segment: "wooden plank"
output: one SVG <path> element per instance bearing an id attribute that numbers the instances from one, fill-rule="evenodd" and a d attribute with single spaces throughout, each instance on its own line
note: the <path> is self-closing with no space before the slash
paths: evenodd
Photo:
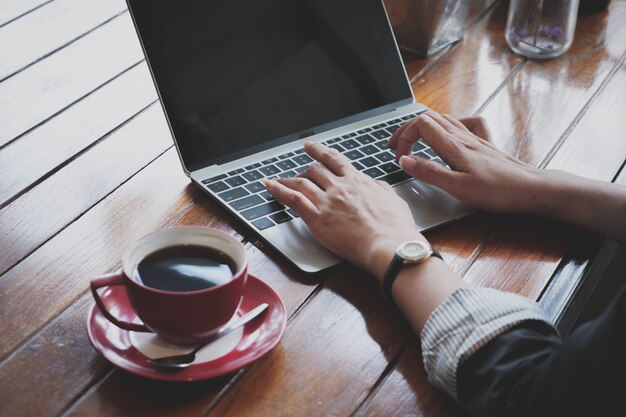
<path id="1" fill-rule="evenodd" d="M 29 417 L 57 415 L 83 389 L 103 377 L 112 367 L 105 361 L 94 355 L 84 327 L 87 308 L 92 304 L 90 297 L 83 297 L 72 305 L 45 331 L 40 333 L 2 364 L 0 368 L 0 389 L 2 393 L 2 406 L 0 416 L 13 417 Z M 50 389 L 55 386 L 63 385 L 65 381 L 72 381 L 79 389 Z"/>
<path id="2" fill-rule="evenodd" d="M 406 328 L 403 323 L 395 318 L 390 306 L 382 300 L 372 279 L 355 270 L 347 269 L 334 274 L 329 282 L 291 323 L 280 345 L 266 358 L 250 369 L 246 376 L 232 388 L 208 415 L 232 416 L 251 415 L 257 416 L 322 415 L 350 415 L 360 400 L 365 397 L 387 365 L 388 361 L 401 347 L 406 335 Z"/>
<path id="3" fill-rule="evenodd" d="M 172 146 L 172 140 L 161 108 L 157 103 L 133 121 L 97 145 L 0 211 L 0 234 L 4 237 L 0 243 L 0 274 L 7 270 L 65 227 L 100 200 Z M 182 175 L 180 168 L 170 174 L 177 177 Z"/>
<path id="4" fill-rule="evenodd" d="M 560 169 L 578 175 L 603 181 L 611 181 L 626 159 L 626 119 L 624 119 L 624 109 L 626 109 L 626 63 L 623 62 L 610 81 L 577 125 L 574 130 L 546 166 L 550 169 Z"/>
<path id="5" fill-rule="evenodd" d="M 15 19 L 37 9 L 43 5 L 52 1 L 53 0 L 2 0 L 0 3 L 0 27 Z"/>
<path id="6" fill-rule="evenodd" d="M 0 29 L 0 45 L 2 45 L 2 60 L 0 60 L 0 82 L 23 69 L 38 60 L 48 55 L 125 10 L 126 6 L 124 0 L 92 0 L 88 2 L 81 0 L 57 0 L 52 3 L 40 8 L 5 26 Z M 28 42 L 16 41 L 28 38 Z"/>
<path id="7" fill-rule="evenodd" d="M 354 415 L 361 417 L 376 417 L 380 416 L 393 417 L 416 416 L 450 416 L 459 415 L 452 400 L 437 390 L 428 382 L 426 374 L 422 364 L 421 352 L 419 346 L 419 341 L 412 340 L 409 344 L 394 372 L 388 376 L 380 390 L 375 393 L 376 401 L 366 402 L 360 412 Z"/>
<path id="8" fill-rule="evenodd" d="M 89 147 L 122 124 L 130 117 L 142 110 L 157 98 L 155 89 L 146 64 L 142 63 L 78 102 L 44 124 L 24 135 L 20 140 L 0 149 L 0 207 L 5 206 L 7 201 L 37 182 Z"/>
<path id="9" fill-rule="evenodd" d="M 541 166 L 545 158 L 550 155 L 553 147 L 559 145 L 559 139 L 577 121 L 577 117 L 619 65 L 626 50 L 626 7 L 626 2 L 612 2 L 610 14 L 600 13 L 580 17 L 572 47 L 565 55 L 557 59 L 546 61 L 529 61 L 488 105 L 483 114 L 490 121 L 497 146 L 508 154 L 536 166 Z"/>
<path id="10" fill-rule="evenodd" d="M 125 13 L 67 47 L 14 76 L 0 84 L 0 147 L 59 112 L 69 105 L 83 97 L 144 58 L 128 13 Z"/>
<path id="11" fill-rule="evenodd" d="M 191 198 L 184 188 L 188 181 L 181 172 L 175 149 L 170 149 L 167 153 L 117 190 L 108 198 L 71 224 L 23 261 L 6 273 L 0 280 L 0 315 L 3 325 L 0 329 L 0 359 L 68 306 L 87 288 L 88 281 L 96 274 L 113 270 L 119 263 L 123 248 L 133 240 L 163 225 L 163 219 L 181 212 L 190 204 Z"/>

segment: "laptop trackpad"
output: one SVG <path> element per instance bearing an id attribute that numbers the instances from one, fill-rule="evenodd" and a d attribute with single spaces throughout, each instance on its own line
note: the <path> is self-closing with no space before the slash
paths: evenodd
<path id="1" fill-rule="evenodd" d="M 413 215 L 415 223 L 419 230 L 426 230 L 449 221 L 463 217 L 473 212 L 473 209 L 464 204 L 446 192 L 440 189 L 417 180 L 412 180 L 394 188 L 395 192 L 408 203 Z"/>

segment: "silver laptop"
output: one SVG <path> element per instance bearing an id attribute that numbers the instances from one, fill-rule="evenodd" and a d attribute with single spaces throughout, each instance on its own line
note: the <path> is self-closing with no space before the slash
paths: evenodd
<path id="1" fill-rule="evenodd" d="M 191 180 L 301 269 L 308 272 L 317 272 L 341 261 L 319 244 L 296 213 L 271 198 L 259 180 L 266 177 L 293 176 L 304 171 L 312 161 L 301 148 L 305 140 L 322 142 L 341 151 L 363 173 L 395 185 L 395 190 L 412 208 L 417 229 L 425 230 L 465 215 L 470 211 L 457 200 L 441 190 L 409 178 L 394 161 L 394 153 L 386 148 L 387 139 L 405 122 L 426 109 L 415 100 L 381 0 L 248 0 L 228 1 L 206 0 L 127 0 L 141 42 L 185 172 Z M 414 153 L 445 165 L 428 146 L 418 141 Z"/>

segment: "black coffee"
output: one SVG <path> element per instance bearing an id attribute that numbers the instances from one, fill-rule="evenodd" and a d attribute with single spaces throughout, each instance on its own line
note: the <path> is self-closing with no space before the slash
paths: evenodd
<path id="1" fill-rule="evenodd" d="M 164 248 L 152 253 L 139 262 L 134 272 L 134 279 L 150 287 L 162 290 L 182 292 L 192 291 L 209 288 L 231 280 L 236 272 L 236 265 L 234 260 L 221 251 L 197 245 L 178 245 Z"/>

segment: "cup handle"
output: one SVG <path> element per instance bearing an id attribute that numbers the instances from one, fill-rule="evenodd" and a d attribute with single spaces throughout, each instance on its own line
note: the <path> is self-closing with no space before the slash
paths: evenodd
<path id="1" fill-rule="evenodd" d="M 121 320 L 118 319 L 109 312 L 105 304 L 102 300 L 97 290 L 104 287 L 118 285 L 125 286 L 125 278 L 122 270 L 121 269 L 115 272 L 92 279 L 90 285 L 92 294 L 99 309 L 104 316 L 111 322 L 118 327 L 129 331 L 146 332 L 153 332 L 143 324 L 133 323 Z"/>

